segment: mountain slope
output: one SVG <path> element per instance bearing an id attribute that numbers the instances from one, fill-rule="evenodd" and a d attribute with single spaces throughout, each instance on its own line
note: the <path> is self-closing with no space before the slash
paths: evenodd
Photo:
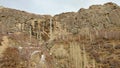
<path id="1" fill-rule="evenodd" d="M 2 60 L 0 60 L 0 68 L 41 68 L 39 67 L 46 68 L 97 68 L 119 68 L 120 66 L 120 19 L 120 7 L 117 5 L 113 3 L 110 2 L 103 5 L 93 5 L 91 6 L 87 9 L 82 8 L 77 12 L 71 12 L 63 13 L 53 16 L 53 17 L 49 15 L 37 15 L 29 13 L 26 12 L 8 8 L 1 8 L 0 11 L 0 42 L 1 44 L 0 49 L 1 47 L 0 54 L 0 58 L 2 58 Z M 8 61 L 10 62 L 5 62 Z"/>

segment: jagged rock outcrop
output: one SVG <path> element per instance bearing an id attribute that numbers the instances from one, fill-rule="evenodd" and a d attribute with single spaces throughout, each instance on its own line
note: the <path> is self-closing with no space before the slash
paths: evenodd
<path id="1" fill-rule="evenodd" d="M 72 56 L 73 67 L 71 66 L 69 67 L 76 68 L 84 68 L 88 67 L 93 66 L 93 68 L 111 68 L 109 67 L 115 68 L 119 68 L 119 60 L 117 56 L 119 56 L 118 52 L 119 46 L 120 35 L 119 31 L 120 27 L 119 29 L 120 24 L 119 19 L 120 15 L 119 14 L 120 7 L 113 3 L 107 3 L 103 5 L 95 5 L 91 6 L 87 9 L 81 8 L 78 12 L 74 13 L 74 12 L 63 13 L 59 15 L 54 16 L 55 22 L 60 22 L 61 24 L 61 28 L 63 28 L 64 32 L 67 32 L 68 34 L 64 40 L 65 41 L 70 44 L 67 44 L 71 47 L 72 45 L 70 45 L 75 42 L 73 41 L 77 41 L 74 45 L 72 48 L 75 48 L 75 49 L 71 50 L 74 51 L 74 58 Z M 81 51 L 79 57 L 80 58 L 77 58 L 76 54 L 78 55 L 77 51 L 80 51 Z M 79 66 L 80 64 L 78 63 L 82 63 L 84 65 Z M 75 46 L 77 44 L 81 47 L 79 48 L 79 47 Z M 74 60 L 75 59 L 73 58 L 79 59 L 78 61 Z M 84 53 L 84 52 L 83 45 L 85 49 L 85 54 Z M 68 52 L 71 48 L 69 49 L 67 49 Z M 68 53 L 69 55 L 72 53 Z M 72 37 L 72 38 L 69 37 L 73 36 Z M 81 49 L 79 50 L 77 48 Z M 65 59 L 64 59 L 64 60 L 68 61 Z M 83 62 L 78 62 L 81 61 Z M 70 43 L 71 41 L 72 43 Z M 117 51 L 117 55 L 116 53 Z M 83 55 L 87 55 L 85 56 Z M 59 61 L 61 61 L 60 59 Z M 81 60 L 82 59 L 84 60 Z M 113 63 L 114 62 L 116 63 Z"/>
<path id="2" fill-rule="evenodd" d="M 53 16 L 47 15 L 37 15 L 25 12 L 26 11 L 21 11 L 13 9 L 7 8 L 2 7 L 0 10 L 0 46 L 0 68 L 41 68 L 39 67 L 46 68 L 97 68 L 119 68 L 120 66 L 120 49 L 120 19 L 120 7 L 117 5 L 113 3 L 110 2 L 103 5 L 93 5 L 91 6 L 87 9 L 82 8 L 77 12 L 69 12 L 56 15 L 52 17 Z"/>
<path id="3" fill-rule="evenodd" d="M 41 34 L 42 39 L 44 40 L 48 40 L 49 38 L 49 31 L 50 27 L 48 26 L 51 24 L 49 24 L 51 17 L 50 15 L 41 15 L 31 14 L 24 11 L 20 11 L 13 9 L 6 8 L 2 8 L 1 10 L 0 8 L 0 22 L 1 26 L 0 24 L 1 29 L 0 32 L 4 34 L 18 32 L 25 32 L 29 34 L 31 33 L 31 35 L 35 36 L 37 39 Z"/>

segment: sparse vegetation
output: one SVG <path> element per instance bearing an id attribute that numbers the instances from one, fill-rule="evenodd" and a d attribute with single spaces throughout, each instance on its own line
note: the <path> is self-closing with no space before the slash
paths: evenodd
<path id="1" fill-rule="evenodd" d="M 120 27 L 119 29 L 120 23 L 119 25 L 120 19 L 119 21 L 120 13 L 120 7 L 115 4 L 111 3 L 107 3 L 103 5 L 94 5 L 92 6 L 88 9 L 81 9 L 77 12 L 71 12 L 59 14 L 52 17 L 53 16 L 45 15 L 37 15 L 25 12 L 26 11 L 21 11 L 4 7 L 4 8 L 0 9 L 0 68 L 119 68 L 120 66 Z"/>

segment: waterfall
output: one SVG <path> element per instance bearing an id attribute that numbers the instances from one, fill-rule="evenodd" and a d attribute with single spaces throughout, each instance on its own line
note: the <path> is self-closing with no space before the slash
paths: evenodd
<path id="1" fill-rule="evenodd" d="M 30 42 L 31 44 L 32 32 L 32 26 L 30 24 L 29 34 L 30 32 Z"/>
<path id="2" fill-rule="evenodd" d="M 21 50 L 24 48 L 20 46 L 19 45 L 18 49 Z"/>
<path id="3" fill-rule="evenodd" d="M 52 24 L 52 17 L 50 20 L 50 41 L 52 38 L 52 28 L 53 30 L 52 26 L 53 22 Z"/>
<path id="4" fill-rule="evenodd" d="M 31 52 L 31 56 L 35 55 L 36 53 L 40 53 L 42 52 L 37 50 L 35 51 L 32 53 Z"/>
<path id="5" fill-rule="evenodd" d="M 45 61 L 45 55 L 41 55 L 40 63 L 41 61 L 44 65 Z"/>

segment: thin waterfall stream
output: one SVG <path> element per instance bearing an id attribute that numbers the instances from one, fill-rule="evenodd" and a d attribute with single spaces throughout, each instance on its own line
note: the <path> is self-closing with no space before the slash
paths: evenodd
<path id="1" fill-rule="evenodd" d="M 52 28 L 53 30 L 52 23 L 53 25 L 52 21 L 52 17 L 50 20 L 50 40 L 52 40 L 52 31 L 53 33 Z"/>

